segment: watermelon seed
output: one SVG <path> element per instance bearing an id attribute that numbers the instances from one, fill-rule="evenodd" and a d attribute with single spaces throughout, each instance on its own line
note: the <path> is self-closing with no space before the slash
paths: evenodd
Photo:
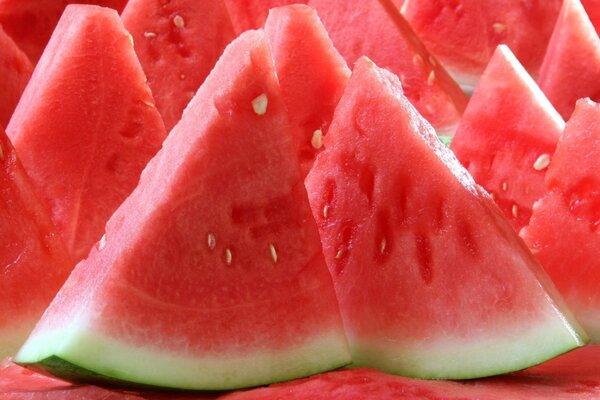
<path id="1" fill-rule="evenodd" d="M 502 23 L 495 23 L 494 22 L 493 27 L 494 32 L 498 34 L 502 32 L 506 29 L 506 25 Z"/>
<path id="2" fill-rule="evenodd" d="M 263 115 L 265 114 L 267 109 L 268 101 L 266 94 L 263 93 L 254 99 L 252 101 L 252 105 L 254 112 L 258 115 Z"/>
<path id="3" fill-rule="evenodd" d="M 435 79 L 435 71 L 432 70 L 429 74 L 427 80 L 427 82 L 429 86 L 433 86 Z"/>
<path id="4" fill-rule="evenodd" d="M 326 219 L 328 217 L 328 213 L 329 205 L 325 205 L 323 209 L 323 218 Z"/>
<path id="5" fill-rule="evenodd" d="M 98 250 L 103 250 L 105 248 L 107 239 L 106 238 L 106 234 L 104 234 L 101 238 L 98 243 Z"/>
<path id="6" fill-rule="evenodd" d="M 0 146 L 0 160 L 1 162 L 4 158 L 4 154 L 1 144 Z"/>
<path id="7" fill-rule="evenodd" d="M 342 258 L 344 254 L 344 249 L 342 248 L 340 248 L 336 254 L 335 259 L 338 260 Z"/>
<path id="8" fill-rule="evenodd" d="M 386 248 L 387 243 L 386 238 L 383 238 L 380 244 L 380 253 L 383 254 Z"/>
<path id="9" fill-rule="evenodd" d="M 415 54 L 412 60 L 414 65 L 419 66 L 419 65 L 423 65 L 423 59 L 421 55 L 417 54 Z"/>
<path id="10" fill-rule="evenodd" d="M 179 15 L 176 15 L 173 19 L 173 24 L 178 28 L 182 28 L 185 26 L 185 22 L 183 18 Z"/>
<path id="11" fill-rule="evenodd" d="M 143 102 L 146 106 L 150 107 L 154 107 L 155 106 L 153 102 L 148 100 L 143 100 Z"/>
<path id="12" fill-rule="evenodd" d="M 269 244 L 270 253 L 272 258 L 275 263 L 277 263 L 278 259 L 278 255 L 275 248 L 273 244 Z"/>
<path id="13" fill-rule="evenodd" d="M 545 169 L 549 166 L 550 162 L 550 155 L 548 154 L 541 154 L 537 159 L 533 165 L 533 168 L 538 171 L 540 171 Z"/>
<path id="14" fill-rule="evenodd" d="M 501 187 L 503 191 L 507 191 L 508 187 L 508 186 L 507 182 L 502 182 Z"/>
<path id="15" fill-rule="evenodd" d="M 129 40 L 131 44 L 131 46 L 134 46 L 134 40 L 133 36 L 129 33 L 127 33 Z"/>
<path id="16" fill-rule="evenodd" d="M 232 264 L 232 253 L 230 249 L 228 247 L 225 251 L 226 262 L 228 266 Z"/>
<path id="17" fill-rule="evenodd" d="M 144 32 L 144 37 L 149 38 L 153 38 L 157 36 L 157 34 L 153 32 Z"/>
<path id="18" fill-rule="evenodd" d="M 216 246 L 216 239 L 213 233 L 209 233 L 207 237 L 207 243 L 210 250 L 214 250 Z"/>
<path id="19" fill-rule="evenodd" d="M 517 218 L 518 216 L 518 206 L 515 204 L 513 204 L 512 209 L 511 209 L 513 217 Z"/>
<path id="20" fill-rule="evenodd" d="M 434 57 L 430 55 L 429 55 L 428 59 L 430 64 L 434 67 L 438 66 L 437 65 L 437 63 Z"/>
<path id="21" fill-rule="evenodd" d="M 311 145 L 316 149 L 320 149 L 322 146 L 322 130 L 320 129 L 318 129 L 314 131 L 313 134 L 311 141 Z"/>

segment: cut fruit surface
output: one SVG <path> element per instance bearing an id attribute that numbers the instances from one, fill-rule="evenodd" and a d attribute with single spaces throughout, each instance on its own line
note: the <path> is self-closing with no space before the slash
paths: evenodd
<path id="1" fill-rule="evenodd" d="M 0 126 L 6 127 L 27 83 L 31 76 L 33 68 L 29 59 L 18 47 L 14 42 L 4 31 L 0 24 Z"/>
<path id="2" fill-rule="evenodd" d="M 154 105 L 153 98 L 133 49 L 130 38 L 115 10 L 95 6 L 73 5 L 67 8 L 14 113 L 7 131 L 37 191 L 51 212 L 51 216 L 71 255 L 77 261 L 86 256 L 90 248 L 102 235 L 106 221 L 137 184 L 142 168 L 158 150 L 166 134 L 161 117 Z"/>
<path id="3" fill-rule="evenodd" d="M 566 309 L 552 284 L 486 192 L 477 185 L 451 152 L 440 143 L 434 132 L 403 95 L 397 77 L 362 58 L 357 64 L 335 114 L 325 145 L 306 181 L 314 217 L 319 225 L 326 260 L 332 274 L 355 365 L 375 367 L 402 375 L 430 378 L 473 378 L 525 368 L 582 345 L 587 339 Z"/>
<path id="4" fill-rule="evenodd" d="M 283 97 L 292 124 L 304 174 L 308 173 L 317 153 L 322 150 L 322 141 L 327 132 L 335 109 L 350 75 L 350 71 L 345 61 L 334 47 L 316 13 L 312 8 L 304 5 L 292 5 L 271 9 L 265 27 Z"/>
<path id="5" fill-rule="evenodd" d="M 544 178 L 558 139 L 564 128 L 565 123 L 533 80 L 512 53 L 508 47 L 500 45 L 482 76 L 462 118 L 450 147 L 478 184 L 482 185 L 492 196 L 517 232 L 528 223 L 533 203 L 546 193 Z"/>
<path id="6" fill-rule="evenodd" d="M 600 224 L 600 176 L 597 164 L 600 154 L 600 105 L 592 102 L 588 99 L 578 101 L 577 106 L 562 135 L 546 177 L 546 183 L 549 193 L 535 204 L 530 224 L 521 231 L 521 235 L 556 285 L 575 315 L 594 342 L 600 343 L 600 294 L 597 289 L 600 282 L 600 264 L 596 256 L 600 250 L 600 241 L 598 237 L 598 228 Z"/>
<path id="7" fill-rule="evenodd" d="M 192 389 L 224 389 L 258 385 L 299 377 L 345 365 L 350 359 L 333 285 L 323 257 L 318 231 L 311 213 L 285 109 L 264 32 L 251 30 L 238 38 L 227 49 L 160 150 L 143 172 L 140 184 L 109 220 L 105 235 L 86 260 L 79 264 L 16 358 L 19 363 L 32 364 L 75 379 L 105 379 L 156 386 Z"/>
<path id="8" fill-rule="evenodd" d="M 229 12 L 236 33 L 239 34 L 250 29 L 257 29 L 262 28 L 267 18 L 270 9 L 282 6 L 300 3 L 305 5 L 309 0 L 224 0 Z"/>
<path id="9" fill-rule="evenodd" d="M 388 69 L 400 77 L 406 95 L 419 111 L 434 127 L 439 134 L 452 136 L 467 103 L 467 98 L 445 70 L 426 49 L 390 0 L 368 0 L 357 2 L 349 2 L 345 0 L 310 0 L 309 5 L 315 8 L 328 31 L 334 44 L 349 65 L 353 65 L 358 58 L 365 55 L 371 58 L 379 65 Z"/>
<path id="10" fill-rule="evenodd" d="M 565 0 L 551 38 L 540 72 L 538 83 L 540 87 L 565 120 L 569 118 L 578 99 L 588 97 L 596 101 L 600 100 L 600 82 L 598 78 L 600 74 L 600 39 L 579 0 Z"/>
<path id="11" fill-rule="evenodd" d="M 178 122 L 184 109 L 213 67 L 225 47 L 235 36 L 228 13 L 223 0 L 172 0 L 166 3 L 150 0 L 130 0 L 122 14 L 124 26 L 133 36 L 135 49 L 148 80 L 158 109 L 162 116 L 168 132 Z"/>

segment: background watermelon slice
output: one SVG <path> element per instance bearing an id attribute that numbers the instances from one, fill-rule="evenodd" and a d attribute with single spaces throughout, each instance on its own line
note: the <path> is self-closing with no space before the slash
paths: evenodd
<path id="1" fill-rule="evenodd" d="M 269 9 L 281 6 L 295 4 L 306 4 L 309 0 L 224 0 L 227 7 L 235 30 L 238 35 L 246 30 L 262 28 L 268 15 Z"/>
<path id="2" fill-rule="evenodd" d="M 545 194 L 544 176 L 565 123 L 539 88 L 514 56 L 508 47 L 500 45 L 483 74 L 462 118 L 451 146 L 457 157 L 477 182 L 493 195 L 494 200 L 517 231 L 528 223 L 533 203 Z"/>
<path id="3" fill-rule="evenodd" d="M 74 5 L 67 8 L 15 111 L 7 130 L 36 189 L 50 210 L 52 218 L 73 258 L 79 260 L 86 256 L 90 248 L 101 236 L 106 222 L 116 208 L 136 186 L 142 169 L 159 148 L 166 134 L 162 120 L 156 109 L 142 70 L 133 50 L 129 35 L 125 30 L 118 15 L 114 10 L 93 6 Z"/>
<path id="4" fill-rule="evenodd" d="M 365 55 L 371 58 L 379 65 L 388 69 L 400 77 L 406 95 L 419 111 L 436 129 L 440 135 L 452 135 L 467 104 L 467 99 L 458 86 L 439 63 L 429 53 L 396 8 L 390 1 L 368 0 L 351 2 L 344 0 L 311 0 L 308 4 L 316 9 L 331 37 L 334 44 L 349 65 L 353 65 L 358 58 Z"/>
<path id="5" fill-rule="evenodd" d="M 600 294 L 598 290 L 600 283 L 600 265 L 596 256 L 600 250 L 600 241 L 597 236 L 600 223 L 600 173 L 598 169 L 598 160 L 600 156 L 600 105 L 585 99 L 580 100 L 557 146 L 556 151 L 546 177 L 546 182 L 549 193 L 534 205 L 530 225 L 522 230 L 521 235 L 542 265 L 554 281 L 577 318 L 595 342 L 600 342 Z"/>
<path id="6" fill-rule="evenodd" d="M 28 58 L 17 46 L 14 42 L 4 31 L 0 24 L 0 126 L 5 127 L 8 123 L 11 116 L 27 83 L 31 76 L 33 68 Z"/>
<path id="7" fill-rule="evenodd" d="M 332 274 L 355 365 L 373 367 L 407 376 L 434 378 L 472 378 L 521 369 L 538 363 L 581 345 L 587 338 L 569 314 L 548 278 L 513 231 L 489 196 L 472 179 L 403 95 L 397 77 L 363 58 L 357 64 L 335 114 L 325 145 L 306 181 L 313 214 L 319 225 L 326 260 Z"/>
<path id="8" fill-rule="evenodd" d="M 600 30 L 600 0 L 581 0 L 586 12 L 595 28 L 598 33 Z"/>
<path id="9" fill-rule="evenodd" d="M 134 39 L 135 49 L 147 78 L 158 108 L 162 116 L 168 132 L 178 122 L 184 109 L 211 70 L 227 44 L 235 37 L 229 16 L 223 0 L 172 0 L 166 3 L 153 0 L 130 0 L 122 14 L 123 23 Z"/>
<path id="10" fill-rule="evenodd" d="M 251 386 L 304 376 L 344 365 L 350 361 L 346 341 L 331 278 L 324 261 L 318 231 L 313 220 L 266 38 L 262 31 L 251 31 L 241 36 L 229 46 L 156 157 L 147 165 L 138 187 L 109 220 L 105 236 L 83 262 L 79 264 L 16 358 L 18 362 L 39 365 L 59 374 L 93 378 L 89 372 L 112 379 L 157 386 L 194 389 L 222 389 Z"/>

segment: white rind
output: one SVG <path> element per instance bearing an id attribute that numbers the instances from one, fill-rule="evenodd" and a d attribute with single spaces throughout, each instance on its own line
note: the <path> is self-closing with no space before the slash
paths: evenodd
<path id="1" fill-rule="evenodd" d="M 32 336 L 18 354 L 15 361 L 26 364 L 36 364 L 54 356 L 86 370 L 111 378 L 138 384 L 182 389 L 215 390 L 231 389 L 255 386 L 302 377 L 328 370 L 348 364 L 350 360 L 345 338 L 337 331 L 325 332 L 313 341 L 305 343 L 294 348 L 268 352 L 257 350 L 257 353 L 239 356 L 223 354 L 217 357 L 194 357 L 188 354 L 176 354 L 150 348 L 137 347 L 85 330 L 62 330 L 40 333 Z"/>

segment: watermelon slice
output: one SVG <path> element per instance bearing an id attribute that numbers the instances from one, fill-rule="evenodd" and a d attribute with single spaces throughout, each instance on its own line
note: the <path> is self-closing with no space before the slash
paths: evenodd
<path id="1" fill-rule="evenodd" d="M 120 12 L 128 0 L 0 0 L 0 24 L 34 63 L 38 61 L 56 26 L 64 10 L 68 4 L 77 3 L 93 4 L 113 8 Z"/>
<path id="2" fill-rule="evenodd" d="M 528 223 L 533 203 L 545 194 L 544 176 L 565 123 L 557 112 L 507 46 L 500 45 L 481 78 L 464 114 L 452 143 L 451 148 L 476 181 L 490 193 L 513 226 L 517 231 Z"/>
<path id="3" fill-rule="evenodd" d="M 229 12 L 234 28 L 238 34 L 250 29 L 257 29 L 263 27 L 267 17 L 269 9 L 297 3 L 306 4 L 309 0 L 224 0 Z"/>
<path id="4" fill-rule="evenodd" d="M 299 152 L 299 158 L 305 174 L 312 166 L 315 156 L 322 148 L 322 138 L 326 134 L 336 106 L 341 96 L 350 75 L 350 71 L 345 61 L 333 46 L 314 9 L 304 5 L 292 5 L 271 9 L 265 27 L 282 93 L 292 123 Z"/>
<path id="5" fill-rule="evenodd" d="M 102 235 L 106 221 L 137 184 L 142 169 L 159 148 L 166 134 L 160 115 L 156 109 L 144 75 L 132 47 L 129 34 L 125 30 L 115 10 L 93 6 L 72 5 L 67 8 L 15 111 L 7 130 L 35 187 L 51 211 L 53 220 L 73 258 L 79 260 L 85 257 L 91 247 Z"/>
<path id="6" fill-rule="evenodd" d="M 600 273 L 600 265 L 597 260 L 597 255 L 600 250 L 600 241 L 598 237 L 598 227 L 600 223 L 600 175 L 597 161 L 600 156 L 600 106 L 587 99 L 580 100 L 557 146 L 556 151 L 546 177 L 546 182 L 549 193 L 534 206 L 530 225 L 522 230 L 521 234 L 544 268 L 552 278 L 578 319 L 595 342 L 600 344 L 600 294 L 598 290 Z"/>
<path id="7" fill-rule="evenodd" d="M 211 70 L 227 44 L 235 37 L 226 8 L 222 0 L 199 1 L 193 0 L 173 0 L 166 3 L 153 0 L 130 0 L 122 14 L 123 23 L 134 39 L 135 49 L 148 80 L 158 108 L 163 118 L 167 132 L 179 121 L 185 107 Z"/>
<path id="8" fill-rule="evenodd" d="M 539 0 L 532 1 L 512 0 L 405 0 L 401 11 L 427 48 L 447 69 L 450 74 L 468 92 L 472 92 L 498 44 L 507 44 L 531 75 L 537 76 L 560 8 L 561 0 Z"/>
<path id="9" fill-rule="evenodd" d="M 350 360 L 333 285 L 322 254 L 319 236 L 309 205 L 286 114 L 264 33 L 252 30 L 232 42 L 157 155 L 145 169 L 138 187 L 109 220 L 105 236 L 92 250 L 89 257 L 79 264 L 17 357 L 17 362 L 37 365 L 60 375 L 78 379 L 116 380 L 156 386 L 193 389 L 223 389 L 258 385 L 307 375 L 347 364 Z"/>
<path id="10" fill-rule="evenodd" d="M 326 260 L 332 274 L 355 365 L 372 367 L 408 376 L 431 378 L 473 378 L 525 368 L 581 345 L 587 338 L 565 308 L 551 283 L 490 198 L 472 179 L 403 95 L 399 80 L 392 74 L 376 67 L 370 60 L 362 59 L 357 63 L 335 114 L 325 145 L 306 181 L 313 213 L 319 225 Z"/>
<path id="11" fill-rule="evenodd" d="M 600 33 L 600 0 L 581 0 L 582 3 L 589 18 L 596 30 L 596 32 Z"/>
<path id="12" fill-rule="evenodd" d="M 565 0 L 545 56 L 538 81 L 540 87 L 564 119 L 568 119 L 573 111 L 577 100 L 584 97 L 589 97 L 596 101 L 600 100 L 600 50 L 600 39 L 579 0 Z"/>
<path id="13" fill-rule="evenodd" d="M 400 78 L 406 95 L 419 111 L 436 129 L 440 135 L 452 135 L 467 104 L 467 98 L 441 65 L 428 52 L 394 5 L 388 0 L 369 0 L 350 2 L 346 0 L 310 0 L 309 5 L 315 8 L 332 38 L 333 43 L 351 66 L 360 56 L 367 55 L 380 65 L 397 74 Z"/>
<path id="14" fill-rule="evenodd" d="M 72 267 L 72 263 L 54 227 L 46 210 L 39 200 L 4 131 L 0 128 L 0 327 L 0 356 L 4 357 L 15 352 L 21 346 L 48 305 L 67 277 Z"/>
<path id="15" fill-rule="evenodd" d="M 6 126 L 18 102 L 25 87 L 31 76 L 33 67 L 27 57 L 17 46 L 14 42 L 4 31 L 0 25 L 0 126 Z"/>

